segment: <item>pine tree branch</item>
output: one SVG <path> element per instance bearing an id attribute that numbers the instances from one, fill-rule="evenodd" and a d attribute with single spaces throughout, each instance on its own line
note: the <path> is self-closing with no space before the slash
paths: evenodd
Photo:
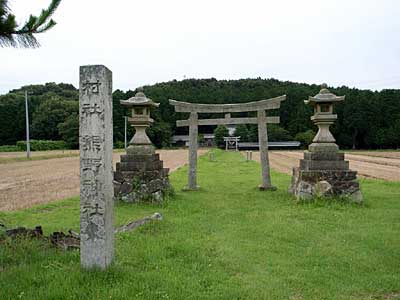
<path id="1" fill-rule="evenodd" d="M 61 2 L 61 0 L 52 0 L 48 8 L 42 10 L 39 17 L 30 14 L 28 21 L 23 26 L 19 28 L 15 20 L 15 16 L 11 13 L 8 4 L 8 0 L 0 0 L 0 47 L 7 47 L 9 46 L 14 47 L 35 48 L 40 46 L 40 45 L 34 34 L 46 32 L 57 24 L 53 19 L 48 20 L 54 13 Z"/>
<path id="2" fill-rule="evenodd" d="M 61 0 L 52 0 L 52 1 L 47 9 L 43 9 L 35 25 L 34 29 L 36 30 L 48 21 L 49 18 L 52 16 L 61 2 Z M 52 20 L 49 21 L 50 23 Z M 55 25 L 54 23 L 53 27 Z"/>
<path id="3" fill-rule="evenodd" d="M 43 26 L 36 29 L 36 33 L 42 33 L 50 29 L 56 25 L 57 23 L 53 20 L 51 19 L 47 24 L 43 25 Z"/>

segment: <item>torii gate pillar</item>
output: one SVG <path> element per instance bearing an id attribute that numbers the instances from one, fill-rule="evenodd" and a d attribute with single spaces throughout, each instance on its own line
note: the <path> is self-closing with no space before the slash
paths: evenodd
<path id="1" fill-rule="evenodd" d="M 276 187 L 272 186 L 271 181 L 269 161 L 268 152 L 268 146 L 267 125 L 267 121 L 266 114 L 265 110 L 257 110 L 258 131 L 259 147 L 261 168 L 262 182 L 259 186 L 259 190 L 276 190 Z"/>
<path id="2" fill-rule="evenodd" d="M 184 127 L 189 126 L 189 157 L 188 180 L 188 185 L 184 190 L 195 190 L 199 188 L 197 185 L 197 155 L 198 143 L 197 139 L 198 131 L 198 126 L 205 125 L 251 124 L 258 124 L 259 143 L 262 175 L 262 184 L 259 186 L 260 190 L 275 190 L 276 188 L 271 185 L 271 180 L 268 153 L 267 123 L 279 123 L 279 116 L 275 116 L 267 117 L 265 110 L 280 109 L 280 103 L 286 99 L 286 94 L 278 97 L 253 102 L 229 104 L 204 104 L 183 102 L 170 99 L 170 104 L 174 106 L 176 112 L 181 112 L 190 113 L 189 120 L 177 120 L 177 127 Z M 198 119 L 198 113 L 224 113 L 226 118 L 212 119 Z M 230 113 L 237 113 L 239 112 L 257 112 L 257 118 L 253 117 L 237 118 L 232 118 Z"/>
<path id="3" fill-rule="evenodd" d="M 189 119 L 189 155 L 188 159 L 189 163 L 188 178 L 188 183 L 187 190 L 195 190 L 199 188 L 197 185 L 197 165 L 198 135 L 198 114 L 195 112 L 191 112 Z"/>

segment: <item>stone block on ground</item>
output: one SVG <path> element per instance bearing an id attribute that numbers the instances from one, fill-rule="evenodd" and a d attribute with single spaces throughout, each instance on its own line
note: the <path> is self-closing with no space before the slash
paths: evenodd
<path id="1" fill-rule="evenodd" d="M 168 177 L 169 172 L 169 168 L 163 168 L 163 163 L 160 159 L 159 154 L 127 154 L 125 155 L 121 155 L 121 162 L 118 162 L 116 166 L 116 172 L 114 172 L 115 188 L 115 199 L 127 202 L 131 202 L 135 203 L 140 202 L 160 202 L 169 191 L 171 188 Z"/>

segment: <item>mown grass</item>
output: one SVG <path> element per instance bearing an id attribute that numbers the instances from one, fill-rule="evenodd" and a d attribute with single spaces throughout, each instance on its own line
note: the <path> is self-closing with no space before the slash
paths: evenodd
<path id="1" fill-rule="evenodd" d="M 279 189 L 275 192 L 261 192 L 256 188 L 260 180 L 260 166 L 254 162 L 246 162 L 239 153 L 216 151 L 216 162 L 210 162 L 206 155 L 199 159 L 199 182 L 201 189 L 195 192 L 181 192 L 186 182 L 186 167 L 172 173 L 171 179 L 176 191 L 175 196 L 162 206 L 118 204 L 115 208 L 115 226 L 160 211 L 164 216 L 164 220 L 147 224 L 136 231 L 116 235 L 116 262 L 105 272 L 80 270 L 78 251 L 63 252 L 36 241 L 7 241 L 0 244 L 0 299 L 232 299 L 400 299 L 400 183 L 371 180 L 362 180 L 362 188 L 367 203 L 362 206 L 327 202 L 296 205 L 286 191 L 290 181 L 290 176 L 273 172 L 273 182 Z M 0 213 L 0 219 L 10 227 L 20 225 L 32 227 L 41 223 L 47 233 L 56 230 L 79 229 L 79 199 L 75 198 L 12 213 Z"/>

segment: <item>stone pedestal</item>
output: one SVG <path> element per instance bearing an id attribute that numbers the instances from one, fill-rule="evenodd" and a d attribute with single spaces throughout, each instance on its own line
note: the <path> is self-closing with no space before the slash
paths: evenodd
<path id="1" fill-rule="evenodd" d="M 121 155 L 121 162 L 116 163 L 116 170 L 114 173 L 114 199 L 126 202 L 161 202 L 166 194 L 171 190 L 168 176 L 169 168 L 163 168 L 163 161 L 160 161 L 159 154 L 152 154 L 131 154 Z"/>
<path id="2" fill-rule="evenodd" d="M 361 203 L 363 200 L 359 185 L 357 181 L 357 172 L 349 169 L 349 162 L 344 159 L 344 153 L 339 153 L 335 151 L 330 151 L 308 152 L 304 152 L 304 159 L 300 159 L 300 167 L 293 167 L 292 183 L 289 188 L 289 192 L 296 196 L 297 199 L 310 199 L 316 196 L 343 196 L 350 197 L 354 202 Z"/>
<path id="3" fill-rule="evenodd" d="M 297 199 L 308 199 L 317 196 L 339 196 L 350 197 L 354 202 L 361 203 L 363 199 L 358 183 L 356 179 L 357 172 L 349 170 L 349 162 L 344 160 L 344 154 L 338 152 L 339 148 L 335 143 L 335 140 L 328 127 L 333 124 L 337 117 L 333 112 L 333 103 L 344 101 L 345 96 L 337 96 L 329 91 L 326 85 L 324 84 L 319 94 L 304 101 L 306 104 L 310 104 L 314 106 L 314 115 L 310 118 L 318 127 L 318 131 L 311 145 L 309 145 L 309 152 L 304 152 L 304 159 L 300 160 L 300 167 L 293 168 L 292 184 L 289 188 L 289 192 L 295 195 Z"/>
<path id="4" fill-rule="evenodd" d="M 129 146 L 126 151 L 126 155 L 121 155 L 121 162 L 116 164 L 116 170 L 114 173 L 114 199 L 128 202 L 161 202 L 166 194 L 170 192 L 171 188 L 168 177 L 169 169 L 163 167 L 163 162 L 159 159 L 159 154 L 155 154 L 155 149 L 146 133 L 146 129 L 154 122 L 150 115 L 150 109 L 160 105 L 154 102 L 141 91 L 139 91 L 135 96 L 127 100 L 121 100 L 121 104 L 128 107 L 131 111 L 132 117 L 128 118 L 128 122 L 135 128 L 135 134 L 131 141 Z"/>

